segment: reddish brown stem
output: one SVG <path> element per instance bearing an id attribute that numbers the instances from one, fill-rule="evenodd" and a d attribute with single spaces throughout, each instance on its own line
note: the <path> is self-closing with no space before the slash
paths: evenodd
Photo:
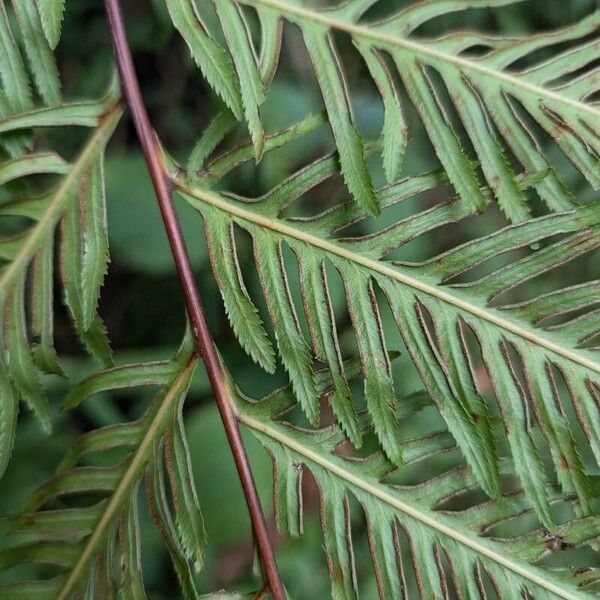
<path id="1" fill-rule="evenodd" d="M 203 359 L 243 489 L 265 578 L 274 600 L 285 600 L 286 595 L 281 581 L 253 476 L 242 440 L 237 419 L 229 400 L 223 370 L 207 325 L 200 296 L 195 283 L 189 258 L 160 156 L 160 151 L 142 97 L 128 44 L 119 0 L 104 0 L 117 62 L 125 95 L 145 158 L 155 191 L 178 275 L 184 295 L 187 311 L 194 333 L 197 348 Z"/>

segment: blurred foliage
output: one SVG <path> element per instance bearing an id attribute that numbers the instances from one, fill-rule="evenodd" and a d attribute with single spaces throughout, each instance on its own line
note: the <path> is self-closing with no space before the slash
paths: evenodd
<path id="1" fill-rule="evenodd" d="M 111 266 L 102 296 L 101 311 L 109 329 L 117 365 L 133 360 L 149 360 L 170 355 L 178 345 L 184 328 L 183 304 L 167 243 L 144 163 L 130 122 L 122 122 L 110 145 L 106 167 Z M 207 564 L 199 579 L 202 590 L 247 585 L 253 559 L 247 512 L 225 437 L 204 374 L 200 369 L 186 405 L 186 423 L 200 500 L 205 516 L 209 538 Z M 175 35 L 161 0 L 123 0 L 130 42 L 151 118 L 164 143 L 176 157 L 186 157 L 209 118 L 220 106 L 201 78 L 179 36 Z M 98 396 L 71 413 L 58 415 L 51 446 L 31 417 L 21 420 L 14 457 L 1 486 L 11 494 L 0 493 L 0 508 L 3 513 L 20 505 L 30 490 L 50 476 L 64 452 L 80 432 L 139 414 L 148 396 L 132 392 L 126 396 Z M 62 37 L 56 52 L 65 84 L 65 95 L 92 96 L 104 88 L 113 64 L 102 4 L 99 0 L 68 1 Z M 269 379 L 244 356 L 230 330 L 208 264 L 202 224 L 188 205 L 180 204 L 180 215 L 211 328 L 219 347 L 242 390 L 255 398 L 284 381 L 283 372 Z M 280 129 L 322 107 L 308 60 L 294 35 L 285 35 L 280 68 L 262 114 L 267 132 Z M 329 584 L 320 541 L 317 494 L 307 481 L 305 535 L 301 540 L 277 540 L 277 551 L 283 577 L 293 597 L 314 600 L 328 597 Z M 597 4 L 592 0 L 531 0 L 524 9 L 521 3 L 498 11 L 471 11 L 468 24 L 460 13 L 461 27 L 517 33 L 545 29 L 580 18 Z M 259 166 L 240 167 L 226 183 L 231 190 L 256 195 L 281 179 L 293 168 L 327 149 L 326 133 L 322 128 L 291 146 L 266 156 Z M 367 75 L 347 41 L 341 40 L 343 59 L 356 102 L 354 108 L 363 133 L 373 138 L 380 129 L 382 105 Z M 146 513 L 142 517 L 143 571 L 153 598 L 172 598 L 176 583 L 164 549 Z M 59 312 L 56 349 L 70 358 L 64 361 L 72 380 L 77 381 L 96 368 L 79 348 L 65 315 Z M 430 146 L 420 131 L 417 118 L 409 116 L 412 133 L 404 171 L 409 174 L 421 172 L 435 164 Z M 247 448 L 267 514 L 271 509 L 271 462 L 254 437 L 246 435 Z M 370 567 L 364 524 L 358 523 L 354 540 L 360 586 L 365 598 L 376 598 L 376 586 Z M 399 392 L 410 392 L 421 384 L 404 351 L 393 367 Z M 449 241 L 424 237 L 408 247 L 412 257 L 438 252 Z M 338 198 L 343 189 L 324 186 L 309 201 L 326 205 Z M 388 311 L 381 312 L 390 347 L 403 349 Z M 47 380 L 57 407 L 67 386 L 51 377 Z M 330 290 L 339 315 L 343 302 L 343 292 L 340 280 Z M 339 322 L 342 348 L 355 343 Z M 251 296 L 259 284 L 248 274 L 247 283 Z M 65 155 L 77 145 L 64 139 Z M 203 0 L 196 0 L 200 11 L 206 10 Z M 247 138 L 242 128 L 233 137 Z M 437 418 L 426 411 L 418 418 Z M 298 284 L 291 280 L 292 290 L 298 294 Z M 249 246 L 244 254 L 252 260 Z"/>

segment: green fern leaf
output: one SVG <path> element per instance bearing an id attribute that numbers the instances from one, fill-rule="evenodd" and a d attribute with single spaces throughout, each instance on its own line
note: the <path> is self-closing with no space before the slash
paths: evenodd
<path id="1" fill-rule="evenodd" d="M 105 224 L 102 162 L 104 150 L 121 113 L 115 85 L 101 101 L 50 105 L 60 101 L 58 76 L 49 62 L 51 53 L 39 26 L 38 8 L 29 0 L 14 7 L 40 93 L 47 105 L 33 106 L 28 79 L 9 25 L 9 17 L 3 4 L 0 10 L 0 34 L 5 52 L 0 60 L 0 74 L 6 103 L 0 117 L 0 145 L 9 158 L 0 162 L 0 184 L 6 192 L 1 212 L 3 216 L 23 216 L 21 231 L 0 240 L 0 252 L 5 263 L 0 278 L 0 294 L 4 317 L 2 323 L 6 369 L 14 391 L 0 399 L 8 419 L 0 445 L 0 464 L 5 468 L 10 447 L 14 398 L 21 398 L 34 412 L 47 432 L 51 426 L 51 412 L 41 381 L 41 372 L 65 376 L 54 348 L 53 333 L 53 291 L 55 256 L 60 254 L 65 297 L 82 342 L 104 364 L 110 363 L 111 356 L 105 329 L 95 310 L 108 256 Z M 53 151 L 36 151 L 31 149 L 34 133 L 41 127 L 64 127 L 83 126 L 95 129 L 87 142 L 71 164 Z M 29 194 L 23 186 L 13 184 L 40 174 L 45 187 L 40 195 Z M 60 223 L 63 234 L 59 248 L 55 249 L 55 230 Z M 31 303 L 31 320 L 26 319 L 25 300 Z M 31 296 L 25 293 L 28 275 L 31 279 Z M 30 341 L 30 335 L 36 336 L 36 342 Z"/>
<path id="2" fill-rule="evenodd" d="M 2 52 L 0 52 L 0 76 L 2 80 L 2 90 L 5 97 L 9 111 L 16 112 L 27 110 L 32 107 L 32 103 L 30 83 L 19 49 L 14 38 L 9 19 L 4 3 L 0 7 L 0 42 L 2 46 Z"/>
<path id="3" fill-rule="evenodd" d="M 30 63 L 37 89 L 47 105 L 58 105 L 61 100 L 61 85 L 54 57 L 43 30 L 35 0 L 17 0 L 12 3 L 21 29 L 24 48 Z"/>
<path id="4" fill-rule="evenodd" d="M 232 3 L 215 1 L 215 8 L 220 20 L 224 35 L 232 56 L 239 80 L 242 102 L 246 119 L 254 146 L 256 163 L 260 161 L 264 148 L 264 133 L 259 113 L 259 107 L 264 100 L 263 85 L 257 61 L 248 26 L 245 22 L 241 9 Z"/>
<path id="5" fill-rule="evenodd" d="M 186 558 L 194 562 L 194 566 L 197 571 L 201 570 L 204 559 L 203 555 L 206 544 L 206 534 L 202 515 L 196 490 L 193 484 L 193 477 L 189 453 L 180 405 L 174 418 L 170 430 L 165 433 L 165 458 L 174 506 L 177 527 Z"/>
<path id="6" fill-rule="evenodd" d="M 15 436 L 19 409 L 18 398 L 15 392 L 9 376 L 8 370 L 3 359 L 0 362 L 0 390 L 2 401 L 0 404 L 0 473 L 4 473 L 8 464 L 10 456 L 12 452 Z"/>
<path id="7" fill-rule="evenodd" d="M 338 149 L 342 173 L 349 190 L 358 203 L 371 214 L 379 215 L 379 207 L 364 155 L 363 143 L 354 123 L 346 86 L 331 37 L 327 31 L 319 27 L 311 27 L 304 30 L 304 37 L 319 81 L 327 111 L 330 125 L 334 135 Z"/>
<path id="8" fill-rule="evenodd" d="M 372 214 L 377 214 L 378 208 L 362 153 L 362 142 L 354 127 L 341 64 L 332 42 L 333 32 L 347 33 L 359 49 L 371 74 L 381 93 L 385 108 L 383 157 L 386 175 L 390 181 L 398 177 L 406 136 L 406 129 L 394 87 L 381 53 L 388 55 L 396 66 L 409 96 L 423 123 L 439 158 L 457 192 L 483 212 L 488 201 L 479 193 L 480 183 L 464 145 L 455 132 L 441 96 L 442 86 L 450 95 L 460 121 L 480 163 L 483 176 L 508 218 L 516 222 L 527 219 L 530 208 L 517 182 L 518 176 L 507 157 L 511 152 L 526 172 L 538 172 L 550 166 L 531 128 L 527 127 L 522 108 L 553 139 L 564 154 L 595 188 L 599 185 L 597 163 L 598 143 L 594 123 L 598 116 L 598 108 L 586 100 L 593 94 L 595 83 L 592 73 L 577 78 L 578 71 L 594 60 L 594 44 L 586 43 L 586 37 L 597 28 L 598 17 L 596 12 L 579 22 L 547 35 L 505 39 L 472 32 L 425 39 L 414 31 L 447 13 L 466 9 L 504 6 L 512 1 L 467 3 L 453 2 L 410 5 L 378 22 L 370 22 L 362 17 L 375 2 L 346 2 L 327 11 L 320 11 L 291 0 L 240 1 L 271 17 L 265 24 L 265 40 L 273 39 L 268 27 L 278 19 L 295 23 L 301 28 L 328 111 L 346 183 L 353 196 Z M 535 189 L 552 210 L 560 210 L 573 206 L 573 198 L 556 172 L 552 171 Z M 558 51 L 550 60 L 519 70 L 509 69 L 513 64 L 544 48 L 563 42 L 580 41 L 573 50 Z M 485 48 L 483 55 L 472 59 L 466 52 L 475 47 Z M 235 6 L 234 0 L 225 0 L 220 7 Z"/>
<path id="9" fill-rule="evenodd" d="M 65 6 L 65 0 L 37 0 L 37 5 L 39 12 L 41 21 L 46 38 L 51 49 L 55 49 L 60 39 L 61 29 Z"/>
<path id="10" fill-rule="evenodd" d="M 267 8 L 262 7 L 258 7 L 257 11 L 260 23 L 261 35 L 261 45 L 259 63 L 261 77 L 265 88 L 267 88 L 275 75 L 281 50 L 283 26 L 283 21 L 278 17 L 277 13 Z"/>
<path id="11" fill-rule="evenodd" d="M 22 275 L 15 282 L 12 290 L 6 300 L 6 304 L 8 311 L 4 326 L 4 334 L 8 358 L 8 372 L 18 394 L 35 414 L 46 432 L 51 431 L 51 423 L 50 410 L 40 378 L 40 374 L 33 360 L 27 337 L 25 317 L 25 279 Z"/>
<path id="12" fill-rule="evenodd" d="M 195 11 L 190 0 L 168 0 L 166 4 L 174 24 L 186 42 L 196 63 L 200 68 L 207 80 L 235 116 L 240 120 L 242 113 L 242 105 L 239 84 L 231 62 L 230 56 L 207 32 Z"/>
<path id="13" fill-rule="evenodd" d="M 398 433 L 391 381 L 387 373 L 385 344 L 378 340 L 377 318 L 367 316 L 378 305 L 369 289 L 375 281 L 384 291 L 413 360 L 438 407 L 484 490 L 493 498 L 499 494 L 499 467 L 496 452 L 497 434 L 492 432 L 488 411 L 470 371 L 471 354 L 464 346 L 464 331 L 472 332 L 477 338 L 504 417 L 506 438 L 524 489 L 548 527 L 554 522 L 549 513 L 547 481 L 531 431 L 539 426 L 551 448 L 563 490 L 577 494 L 583 511 L 588 513 L 590 499 L 589 482 L 576 451 L 570 426 L 562 416 L 554 426 L 549 423 L 558 413 L 550 407 L 551 398 L 542 401 L 532 382 L 540 380 L 519 381 L 515 368 L 530 374 L 549 373 L 556 365 L 572 389 L 596 385 L 598 365 L 590 351 L 573 346 L 556 331 L 544 329 L 516 314 L 516 309 L 487 305 L 496 295 L 596 248 L 600 240 L 595 232 L 599 213 L 594 205 L 531 220 L 475 240 L 422 263 L 395 265 L 382 257 L 418 236 L 471 214 L 478 208 L 458 195 L 454 201 L 426 209 L 366 237 L 331 239 L 336 231 L 367 216 L 358 206 L 343 204 L 307 220 L 276 216 L 279 210 L 271 205 L 266 214 L 261 200 L 232 199 L 201 188 L 191 188 L 180 179 L 173 181 L 202 213 L 206 221 L 227 219 L 248 231 L 254 239 L 257 260 L 282 360 L 292 375 L 293 385 L 310 420 L 315 421 L 315 394 L 304 387 L 312 378 L 306 356 L 306 343 L 299 335 L 296 312 L 285 289 L 284 267 L 277 248 L 285 242 L 305 264 L 310 254 L 317 263 L 330 263 L 338 270 L 348 289 L 348 303 L 363 364 L 368 405 L 378 436 L 389 457 L 400 464 L 400 453 L 395 449 Z M 566 240 L 552 243 L 466 286 L 446 284 L 463 271 L 513 248 L 527 248 L 562 231 Z M 420 178 L 402 180 L 378 192 L 384 208 L 444 181 L 439 175 L 426 175 Z M 314 301 L 308 300 L 305 307 L 314 339 L 325 338 L 335 348 L 330 318 L 315 320 Z M 303 191 L 322 180 L 323 160 L 302 171 Z M 340 372 L 336 352 L 323 353 L 322 342 L 316 344 L 316 355 L 326 360 L 333 372 Z M 591 391 L 575 398 L 580 416 L 593 407 Z M 518 178 L 521 190 L 537 183 L 538 178 Z M 598 329 L 598 320 L 590 317 L 586 337 Z M 523 403 L 536 405 L 535 423 Z M 482 189 L 482 196 L 489 197 L 492 190 Z M 298 175 L 291 175 L 289 182 L 298 182 Z M 274 267 L 267 272 L 266 261 Z M 231 243 L 222 235 L 222 244 Z M 431 317 L 434 329 L 427 324 Z"/>
<path id="14" fill-rule="evenodd" d="M 373 79 L 377 85 L 384 104 L 384 122 L 382 132 L 382 141 L 383 147 L 382 154 L 384 171 L 389 184 L 396 181 L 401 175 L 405 151 L 408 140 L 408 129 L 404 119 L 399 96 L 391 74 L 381 53 L 359 42 L 357 46 L 363 57 Z"/>
<path id="15" fill-rule="evenodd" d="M 128 385 L 158 385 L 162 387 L 144 414 L 135 422 L 114 424 L 85 434 L 70 448 L 52 479 L 32 493 L 23 513 L 0 518 L 0 533 L 14 542 L 9 551 L 0 550 L 0 571 L 4 572 L 18 565 L 32 565 L 38 562 L 46 563 L 59 570 L 52 578 L 16 582 L 0 586 L 0 597 L 38 598 L 45 595 L 65 599 L 83 591 L 90 597 L 115 597 L 138 600 L 145 597 L 140 564 L 139 529 L 137 506 L 140 485 L 145 476 L 150 480 L 162 482 L 158 494 L 151 485 L 146 491 L 151 512 L 158 511 L 165 543 L 179 564 L 175 565 L 191 597 L 197 597 L 189 560 L 201 564 L 205 541 L 203 526 L 189 464 L 190 459 L 184 430 L 181 425 L 180 411 L 196 365 L 190 338 L 186 336 L 178 355 L 170 361 L 141 365 L 129 365 L 94 375 L 81 384 L 75 396 L 79 398 L 105 390 L 123 388 L 127 375 L 133 375 Z M 67 495 L 88 493 L 89 503 L 82 506 L 47 510 L 46 505 Z M 163 478 L 163 471 L 169 473 L 179 534 L 172 526 L 172 509 L 166 500 Z M 90 459 L 102 460 L 104 466 L 87 466 Z"/>
<path id="16" fill-rule="evenodd" d="M 552 291 L 548 296 L 517 304 L 504 300 L 552 270 L 593 252 L 600 243 L 597 205 L 579 206 L 541 150 L 540 132 L 545 132 L 592 186 L 598 187 L 597 105 L 589 99 L 598 91 L 592 71 L 579 74 L 594 61 L 594 45 L 586 40 L 597 30 L 599 13 L 551 33 L 506 39 L 472 32 L 425 38 L 416 30 L 451 11 L 508 5 L 511 1 L 415 3 L 376 23 L 363 16 L 375 2 L 355 0 L 322 11 L 292 0 L 258 0 L 249 4 L 268 15 L 270 28 L 276 18 L 298 25 L 315 70 L 337 147 L 341 173 L 355 202 L 341 204 L 304 218 L 290 216 L 289 207 L 337 171 L 335 158 L 327 155 L 303 168 L 257 199 L 212 192 L 205 187 L 252 157 L 252 145 L 242 146 L 206 162 L 198 179 L 173 172 L 173 183 L 203 215 L 207 230 L 222 229 L 211 238 L 235 265 L 236 247 L 224 232 L 240 226 L 252 236 L 258 270 L 282 362 L 290 374 L 294 391 L 311 423 L 316 423 L 316 394 L 305 386 L 313 380 L 313 367 L 287 285 L 282 248 L 290 247 L 300 268 L 303 305 L 315 358 L 325 362 L 335 378 L 332 406 L 340 424 L 357 446 L 360 442 L 353 403 L 348 393 L 327 288 L 331 267 L 340 273 L 362 365 L 367 405 L 376 434 L 389 459 L 400 465 L 398 414 L 386 345 L 378 325 L 378 287 L 383 291 L 416 368 L 482 489 L 493 499 L 501 493 L 501 457 L 507 447 L 523 489 L 545 526 L 552 528 L 547 467 L 542 463 L 540 439 L 547 445 L 554 474 L 565 494 L 574 494 L 581 515 L 591 514 L 591 482 L 573 433 L 573 412 L 586 432 L 596 460 L 600 460 L 596 402 L 600 367 L 591 344 L 600 331 L 600 323 L 592 302 L 594 283 Z M 385 103 L 381 145 L 364 142 L 354 126 L 343 70 L 334 45 L 334 34 L 345 34 L 354 41 Z M 411 241 L 488 210 L 496 203 L 512 224 L 418 262 L 389 259 Z M 407 131 L 387 58 L 396 66 L 408 98 L 423 124 L 444 171 L 398 180 Z M 456 197 L 400 218 L 392 207 L 423 192 L 451 184 Z M 241 343 L 257 361 L 257 352 L 246 340 L 266 336 L 259 320 L 246 321 L 227 310 Z M 374 191 L 365 157 L 382 148 L 388 185 Z M 250 302 L 247 313 L 256 311 L 239 277 L 225 279 L 214 269 L 222 295 Z M 473 371 L 478 360 L 500 407 L 503 430 L 493 427 L 493 403 L 481 392 L 481 376 Z M 390 215 L 385 225 L 368 221 L 368 235 L 345 232 L 381 210 Z M 550 212 L 533 219 L 527 196 L 534 190 Z M 540 64 L 534 53 L 570 43 Z M 564 380 L 574 409 L 566 411 L 558 379 Z M 549 317 L 562 319 L 561 325 L 546 325 Z M 587 312 L 569 319 L 576 307 Z M 272 140 L 283 139 L 280 133 L 265 137 Z M 237 11 L 234 0 L 222 1 Z M 449 101 L 457 118 L 449 116 Z"/>
<path id="17" fill-rule="evenodd" d="M 273 347 L 263 327 L 257 310 L 245 289 L 237 260 L 237 254 L 235 250 L 235 242 L 232 224 L 216 215 L 216 219 L 206 219 L 206 236 L 209 254 L 214 273 L 218 280 L 221 293 L 229 319 L 243 347 L 253 359 L 268 372 L 273 373 L 275 369 L 275 360 Z"/>
<path id="18" fill-rule="evenodd" d="M 54 338 L 53 291 L 53 270 L 54 244 L 51 240 L 36 255 L 33 262 L 32 277 L 31 308 L 32 319 L 31 326 L 32 334 L 39 336 L 39 342 L 32 350 L 34 360 L 41 370 L 46 373 L 52 373 L 64 377 L 66 376 L 59 362 L 53 343 Z"/>
<path id="19" fill-rule="evenodd" d="M 302 505 L 300 480 L 307 469 L 315 480 L 321 497 L 321 518 L 325 552 L 331 579 L 331 596 L 337 598 L 357 598 L 359 591 L 355 574 L 351 524 L 354 505 L 350 500 L 357 500 L 366 518 L 369 535 L 369 547 L 380 598 L 408 598 L 414 590 L 421 598 L 443 597 L 454 592 L 465 598 L 489 597 L 482 586 L 485 579 L 500 599 L 522 594 L 538 598 L 584 599 L 597 597 L 584 589 L 589 574 L 584 568 L 573 572 L 566 557 L 561 560 L 559 548 L 580 548 L 596 538 L 600 524 L 596 516 L 583 518 L 572 514 L 550 534 L 534 522 L 525 520 L 507 537 L 495 537 L 487 531 L 529 513 L 531 508 L 522 489 L 505 492 L 494 501 L 480 503 L 471 496 L 476 479 L 472 471 L 460 461 L 428 480 L 394 485 L 395 476 L 402 474 L 378 452 L 363 459 L 334 452 L 345 438 L 337 427 L 309 431 L 298 428 L 285 421 L 285 416 L 294 406 L 293 399 L 284 388 L 256 402 L 237 393 L 235 403 L 241 422 L 254 432 L 273 458 L 275 474 L 274 502 L 279 525 L 293 535 L 301 534 Z M 436 458 L 454 456 L 458 449 L 445 431 L 436 431 L 416 437 L 403 439 L 401 444 L 408 463 L 422 472 L 433 472 Z M 557 549 L 553 568 L 543 567 L 535 563 L 553 550 Z M 569 495 L 552 494 L 552 505 L 569 506 Z M 462 502 L 459 509 L 445 510 L 455 500 Z M 502 465 L 503 476 L 510 476 L 510 466 Z M 323 393 L 331 384 L 330 380 L 324 383 Z"/>
<path id="20" fill-rule="evenodd" d="M 106 218 L 104 172 L 104 159 L 101 154 L 84 176 L 80 190 L 80 196 L 84 218 L 82 225 L 82 255 L 81 262 L 82 312 L 83 312 L 82 327 L 86 331 L 90 329 L 96 316 L 97 305 L 104 277 L 107 271 L 109 258 L 108 237 Z"/>

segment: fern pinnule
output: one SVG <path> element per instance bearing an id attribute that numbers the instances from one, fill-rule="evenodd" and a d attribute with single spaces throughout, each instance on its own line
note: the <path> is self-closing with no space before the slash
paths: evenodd
<path id="1" fill-rule="evenodd" d="M 60 39 L 65 7 L 65 0 L 36 0 L 36 2 L 45 36 L 51 49 L 55 49 Z"/>

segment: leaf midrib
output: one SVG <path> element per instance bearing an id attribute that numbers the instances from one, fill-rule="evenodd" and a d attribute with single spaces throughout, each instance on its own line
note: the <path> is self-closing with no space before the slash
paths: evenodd
<path id="1" fill-rule="evenodd" d="M 197 363 L 197 359 L 194 355 L 173 380 L 160 405 L 122 477 L 117 487 L 110 498 L 94 529 L 83 545 L 79 558 L 71 570 L 57 597 L 57 600 L 66 600 L 70 598 L 81 576 L 85 573 L 88 563 L 92 559 L 110 524 L 116 517 L 122 505 L 134 482 L 139 478 L 149 459 L 153 444 L 157 436 L 162 433 L 164 420 L 168 417 L 173 407 L 173 403 L 177 401 L 189 379 L 190 375 Z"/>
<path id="2" fill-rule="evenodd" d="M 278 428 L 244 413 L 242 405 L 236 407 L 238 419 L 247 426 L 266 435 L 308 459 L 341 479 L 414 519 L 493 561 L 505 568 L 563 599 L 570 600 L 579 600 L 592 597 L 584 593 L 574 593 L 564 589 L 557 584 L 547 579 L 548 575 L 529 565 L 518 562 L 506 553 L 501 553 L 493 549 L 490 544 L 466 534 L 428 513 L 420 510 L 402 500 L 386 489 L 384 485 L 367 481 L 345 469 L 330 458 L 309 448 L 293 439 Z"/>
<path id="3" fill-rule="evenodd" d="M 171 180 L 179 190 L 195 199 L 215 207 L 229 214 L 254 224 L 319 248 L 324 251 L 365 267 L 398 282 L 443 301 L 499 327 L 553 353 L 596 373 L 600 373 L 600 364 L 577 351 L 565 347 L 520 324 L 515 323 L 486 308 L 467 301 L 437 286 L 426 283 L 399 271 L 381 262 L 361 255 L 332 241 L 326 240 L 304 231 L 299 230 L 277 219 L 273 219 L 232 204 L 213 192 L 200 188 L 191 187 L 176 177 Z"/>
<path id="4" fill-rule="evenodd" d="M 492 68 L 478 62 L 437 49 L 424 43 L 396 36 L 383 32 L 370 29 L 366 26 L 354 24 L 305 7 L 295 6 L 280 0 L 238 0 L 239 2 L 253 6 L 257 4 L 272 8 L 279 12 L 305 19 L 347 33 L 352 36 L 368 39 L 382 46 L 393 46 L 436 59 L 452 65 L 459 69 L 471 70 L 496 80 L 504 82 L 514 88 L 519 88 L 531 94 L 535 98 L 540 100 L 551 99 L 555 101 L 587 113 L 596 118 L 600 117 L 600 108 L 568 97 L 538 85 L 530 83 L 522 78 L 510 73 Z"/>
<path id="5" fill-rule="evenodd" d="M 55 225 L 60 215 L 65 209 L 70 197 L 69 192 L 86 167 L 100 145 L 105 141 L 107 133 L 112 129 L 122 114 L 122 110 L 119 105 L 115 105 L 106 113 L 90 138 L 69 172 L 62 180 L 59 186 L 49 199 L 48 204 L 41 217 L 31 229 L 26 241 L 9 265 L 3 270 L 0 276 L 0 292 L 6 292 L 16 275 L 30 263 L 33 257 L 43 243 L 44 238 Z"/>

